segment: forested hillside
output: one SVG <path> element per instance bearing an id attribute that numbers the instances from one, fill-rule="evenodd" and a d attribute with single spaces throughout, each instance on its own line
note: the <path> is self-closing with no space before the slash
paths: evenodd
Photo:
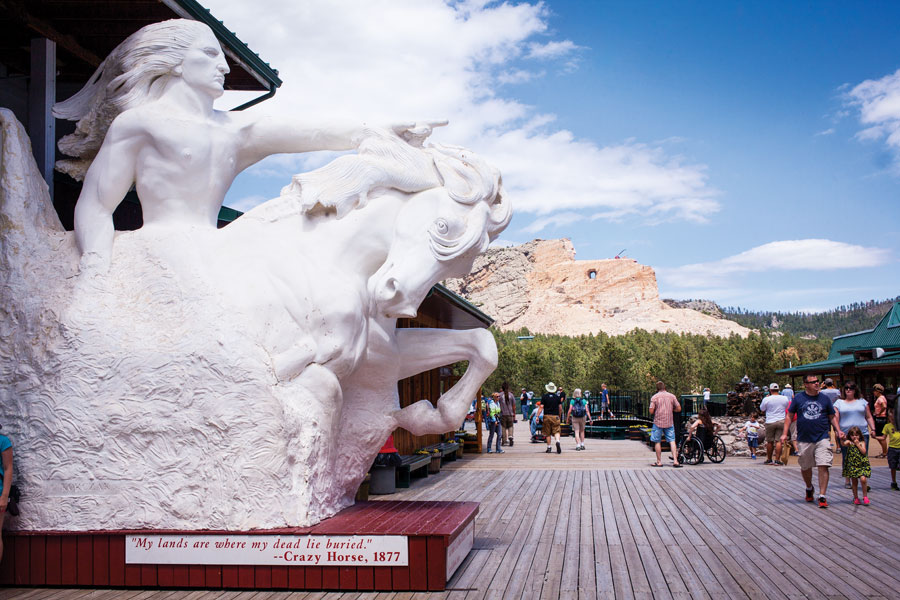
<path id="1" fill-rule="evenodd" d="M 541 394 L 545 383 L 552 381 L 570 392 L 574 388 L 598 390 L 603 381 L 614 389 L 655 391 L 655 382 L 660 379 L 666 382 L 670 391 L 677 394 L 699 392 L 706 385 L 715 393 L 730 391 L 745 373 L 757 384 L 767 384 L 773 381 L 784 383 L 789 379 L 775 377 L 774 371 L 780 368 L 825 359 L 831 340 L 805 340 L 793 335 L 753 334 L 746 338 L 733 335 L 727 338 L 699 335 L 650 332 L 635 330 L 625 335 L 611 337 L 606 335 L 573 337 L 550 335 L 535 335 L 533 339 L 518 339 L 529 331 L 503 332 L 493 329 L 499 352 L 499 366 L 485 384 L 485 390 L 498 390 L 502 381 L 507 380 L 516 393 L 522 386 Z"/>
<path id="2" fill-rule="evenodd" d="M 839 307 L 829 311 L 818 313 L 753 312 L 745 309 L 733 307 L 724 308 L 723 312 L 726 318 L 752 329 L 779 331 L 799 336 L 815 336 L 819 339 L 830 339 L 837 336 L 874 327 L 886 313 L 894 302 L 900 301 L 900 296 L 892 299 L 878 301 L 872 300 Z"/>

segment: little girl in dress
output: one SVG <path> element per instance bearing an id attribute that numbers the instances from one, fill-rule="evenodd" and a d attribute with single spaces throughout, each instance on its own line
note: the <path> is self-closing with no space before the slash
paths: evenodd
<path id="1" fill-rule="evenodd" d="M 870 502 L 868 496 L 868 478 L 871 474 L 871 466 L 866 451 L 863 435 L 859 427 L 853 426 L 848 431 L 842 445 L 848 448 L 846 458 L 843 463 L 842 476 L 850 478 L 854 497 L 853 503 L 857 505 L 862 504 L 868 506 Z M 862 483 L 862 503 L 858 496 L 858 483 Z"/>

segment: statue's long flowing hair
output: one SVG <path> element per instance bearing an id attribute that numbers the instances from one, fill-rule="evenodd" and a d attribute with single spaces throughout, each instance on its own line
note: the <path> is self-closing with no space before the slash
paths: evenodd
<path id="1" fill-rule="evenodd" d="M 63 153 L 76 159 L 59 161 L 56 168 L 80 180 L 98 151 L 111 123 L 119 113 L 159 97 L 164 90 L 168 78 L 183 59 L 185 51 L 208 26 L 200 22 L 186 19 L 173 19 L 143 27 L 120 43 L 99 66 L 84 87 L 70 98 L 53 106 L 54 117 L 78 122 L 75 132 L 62 138 L 58 145 Z"/>

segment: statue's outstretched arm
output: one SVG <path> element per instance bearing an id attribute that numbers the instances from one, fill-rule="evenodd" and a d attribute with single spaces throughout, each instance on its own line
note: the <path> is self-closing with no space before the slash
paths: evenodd
<path id="1" fill-rule="evenodd" d="M 398 350 L 399 377 L 403 378 L 460 360 L 470 361 L 468 367 L 462 378 L 449 390 L 440 397 L 436 407 L 427 400 L 421 400 L 392 414 L 398 425 L 417 435 L 454 430 L 462 421 L 484 381 L 496 367 L 498 358 L 495 341 L 491 333 L 483 329 L 464 330 L 412 328 L 395 330 Z"/>
<path id="2" fill-rule="evenodd" d="M 86 174 L 81 192 L 75 208 L 74 219 L 75 239 L 82 254 L 80 270 L 83 274 L 108 272 L 111 259 L 114 234 L 112 214 L 135 181 L 135 166 L 137 150 L 143 139 L 141 132 L 133 130 L 127 120 L 120 118 L 113 122 L 101 147 Z"/>
<path id="3" fill-rule="evenodd" d="M 296 153 L 325 150 L 340 151 L 357 148 L 364 135 L 365 125 L 360 123 L 313 123 L 285 117 L 270 116 L 252 117 L 249 113 L 244 115 L 236 115 L 232 118 L 246 118 L 247 122 L 242 127 L 242 145 L 240 153 L 240 169 L 245 168 L 272 154 L 285 153 Z"/>
<path id="4" fill-rule="evenodd" d="M 331 122 L 312 123 L 308 121 L 272 116 L 254 117 L 250 112 L 232 117 L 238 119 L 246 119 L 246 123 L 242 125 L 242 144 L 239 169 L 244 169 L 270 155 L 281 153 L 296 153 L 327 150 L 336 151 L 351 150 L 357 148 L 366 136 L 370 135 L 373 128 L 389 131 L 415 146 L 421 146 L 434 127 L 446 125 L 447 120 L 420 122 L 413 121 L 391 124 L 381 124 L 369 125 L 365 123 Z"/>

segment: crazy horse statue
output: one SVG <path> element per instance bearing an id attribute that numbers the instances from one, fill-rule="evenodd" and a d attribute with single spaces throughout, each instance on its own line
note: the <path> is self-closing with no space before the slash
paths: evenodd
<path id="1" fill-rule="evenodd" d="M 487 330 L 396 329 L 396 318 L 413 316 L 434 282 L 468 273 L 474 259 L 507 225 L 512 214 L 497 171 L 466 149 L 424 143 L 435 123 L 411 123 L 384 127 L 311 123 L 213 110 L 229 67 L 211 30 L 195 21 L 175 20 L 144 27 L 114 50 L 79 94 L 55 107 L 57 116 L 78 121 L 76 131 L 59 143 L 69 158 L 57 167 L 85 182 L 76 208 L 74 233 L 63 231 L 33 160 L 23 128 L 8 110 L 0 109 L 0 421 L 15 443 L 15 469 L 23 491 L 22 514 L 8 525 L 23 530 L 174 529 L 242 530 L 311 525 L 349 506 L 364 475 L 387 436 L 398 426 L 417 434 L 447 432 L 463 420 L 472 397 L 496 365 L 496 346 Z M 295 176 L 279 197 L 262 204 L 223 229 L 215 229 L 217 211 L 233 179 L 242 170 L 272 153 L 357 149 L 319 170 Z M 397 380 L 460 360 L 470 361 L 464 377 L 434 404 L 425 400 L 400 408 Z M 141 200 L 145 226 L 134 232 L 113 232 L 111 213 L 133 185 Z"/>

